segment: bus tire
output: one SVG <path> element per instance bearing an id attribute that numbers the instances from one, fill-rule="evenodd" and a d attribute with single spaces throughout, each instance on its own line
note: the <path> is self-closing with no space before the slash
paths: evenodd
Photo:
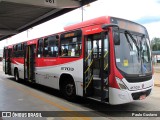
<path id="1" fill-rule="evenodd" d="M 18 69 L 15 69 L 14 74 L 15 81 L 19 82 L 20 78 L 19 77 Z"/>
<path id="2" fill-rule="evenodd" d="M 76 90 L 75 85 L 73 79 L 72 81 L 70 77 L 70 80 L 66 80 L 63 84 L 62 92 L 65 98 L 70 101 L 75 101 L 76 99 Z"/>

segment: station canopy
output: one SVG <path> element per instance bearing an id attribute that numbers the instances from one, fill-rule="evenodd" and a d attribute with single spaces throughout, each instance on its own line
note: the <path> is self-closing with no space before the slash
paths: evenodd
<path id="1" fill-rule="evenodd" d="M 2 40 L 19 33 L 28 29 L 32 27 L 57 17 L 73 10 L 80 7 L 95 1 L 97 0 L 0 0 L 0 40 Z"/>

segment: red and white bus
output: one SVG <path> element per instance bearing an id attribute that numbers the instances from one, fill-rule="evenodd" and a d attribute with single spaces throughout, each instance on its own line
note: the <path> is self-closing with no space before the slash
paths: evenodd
<path id="1" fill-rule="evenodd" d="M 64 28 L 63 32 L 46 36 L 12 45 L 4 47 L 4 58 L 3 60 L 5 73 L 11 75 L 15 76 L 15 80 L 19 81 L 23 79 L 32 82 L 47 86 L 56 89 L 61 90 L 65 97 L 69 100 L 71 100 L 78 96 L 86 97 L 111 104 L 122 104 L 131 102 L 137 100 L 141 100 L 147 97 L 151 92 L 153 87 L 152 70 L 151 53 L 149 37 L 146 28 L 139 24 L 126 20 L 108 16 L 101 17 L 86 21 L 73 25 Z"/>

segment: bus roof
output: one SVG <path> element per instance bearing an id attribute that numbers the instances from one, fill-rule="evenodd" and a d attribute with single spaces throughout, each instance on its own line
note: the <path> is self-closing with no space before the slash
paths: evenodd
<path id="1" fill-rule="evenodd" d="M 100 17 L 89 20 L 75 24 L 68 26 L 64 27 L 64 30 L 67 31 L 76 29 L 81 28 L 87 27 L 95 25 L 99 25 L 113 23 L 118 24 L 118 25 L 121 29 L 125 29 L 141 33 L 145 34 L 146 32 L 146 28 L 142 25 L 132 21 L 125 19 L 115 17 L 109 16 L 103 16 L 101 17 Z"/>
<path id="2" fill-rule="evenodd" d="M 82 22 L 72 25 L 64 27 L 64 30 L 67 31 L 76 29 L 85 27 L 95 25 L 107 23 L 111 22 L 110 21 L 110 17 L 108 16 L 104 16 L 100 17 L 89 20 Z"/>
<path id="3" fill-rule="evenodd" d="M 98 25 L 113 23 L 118 24 L 120 28 L 125 29 L 132 30 L 136 30 L 136 31 L 141 33 L 145 33 L 145 27 L 137 23 L 124 19 L 108 16 L 104 16 L 100 17 L 92 19 L 82 22 L 68 26 L 64 27 L 64 30 L 66 30 L 58 33 L 56 33 L 40 37 L 30 40 L 27 40 L 23 42 L 21 42 L 11 45 L 7 46 L 11 48 L 12 47 L 15 45 L 19 44 L 20 43 L 27 43 L 29 46 L 29 44 L 33 44 L 37 42 L 38 39 L 46 37 L 53 35 L 59 35 L 66 32 L 67 31 L 71 31 L 76 29 L 85 28 L 92 28 L 94 26 L 98 28 L 100 28 L 102 27 Z M 100 29 L 97 29 L 97 31 L 100 31 Z M 89 34 L 87 33 L 83 32 L 85 33 L 83 34 Z M 129 27 L 126 27 L 127 26 Z"/>
<path id="4" fill-rule="evenodd" d="M 5 46 L 9 49 L 10 48 L 13 48 L 13 45 L 12 45 Z"/>

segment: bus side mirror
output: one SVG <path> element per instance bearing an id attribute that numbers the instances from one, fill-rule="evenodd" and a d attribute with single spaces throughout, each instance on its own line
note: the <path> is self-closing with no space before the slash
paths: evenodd
<path id="1" fill-rule="evenodd" d="M 113 37 L 114 41 L 114 45 L 120 45 L 120 37 L 119 26 L 116 24 L 104 24 L 103 26 L 102 24 L 102 29 L 106 30 L 107 29 L 110 27 L 115 27 L 119 29 L 115 31 L 114 32 Z"/>

